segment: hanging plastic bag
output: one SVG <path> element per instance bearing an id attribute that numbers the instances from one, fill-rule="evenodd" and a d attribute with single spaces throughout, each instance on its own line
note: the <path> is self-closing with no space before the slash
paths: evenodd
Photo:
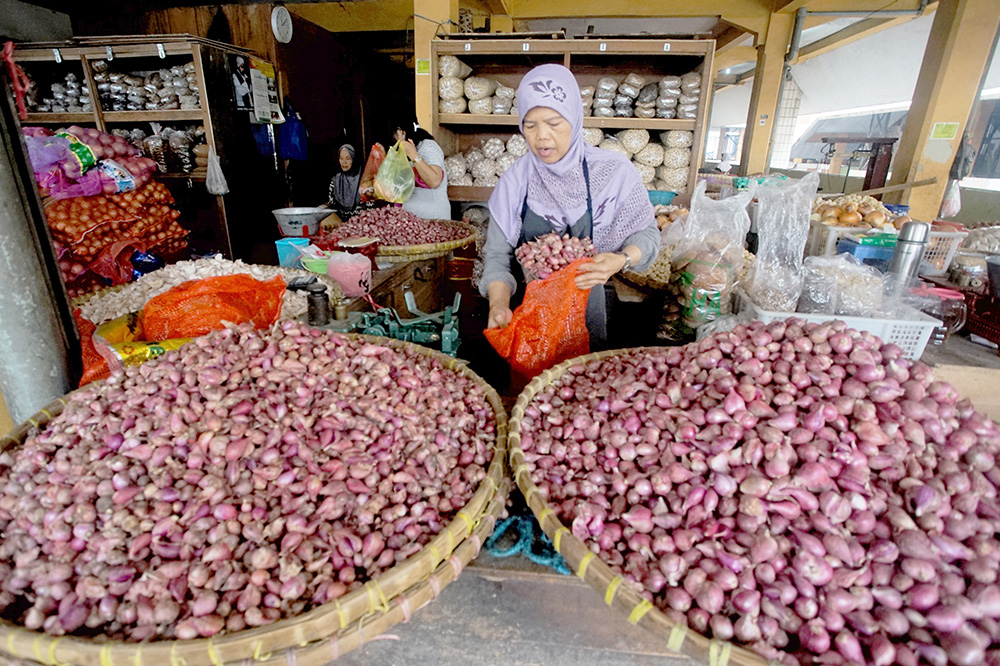
<path id="1" fill-rule="evenodd" d="M 957 216 L 961 209 L 961 201 L 960 188 L 957 180 L 950 180 L 946 189 L 945 195 L 941 206 L 940 217 L 945 218 L 951 218 Z"/>
<path id="2" fill-rule="evenodd" d="M 344 252 L 338 252 L 330 255 L 327 265 L 327 275 L 339 284 L 345 296 L 350 297 L 362 297 L 369 293 L 371 285 L 372 262 L 368 257 L 361 254 L 351 254 Z"/>
<path id="3" fill-rule="evenodd" d="M 389 149 L 376 175 L 374 183 L 375 193 L 379 198 L 392 203 L 403 203 L 411 197 L 415 186 L 415 179 L 413 170 L 401 142 L 397 141 L 395 145 Z"/>
<path id="4" fill-rule="evenodd" d="M 374 189 L 374 180 L 386 155 L 384 147 L 380 144 L 376 142 L 373 146 L 370 152 L 361 178 L 359 187 L 360 201 L 365 202 L 375 201 L 377 199 Z"/>
<path id="5" fill-rule="evenodd" d="M 228 194 L 229 190 L 227 181 L 222 170 L 220 159 L 212 147 L 209 151 L 206 183 L 206 187 L 209 193 L 215 195 L 223 195 Z"/>
<path id="6" fill-rule="evenodd" d="M 586 324 L 586 308 L 590 290 L 579 290 L 575 282 L 579 266 L 592 259 L 582 258 L 542 280 L 534 280 L 528 284 L 522 304 L 514 311 L 511 323 L 503 329 L 487 329 L 484 334 L 497 352 L 508 361 L 515 372 L 529 378 L 569 358 L 589 353 L 590 340 Z"/>
<path id="7" fill-rule="evenodd" d="M 747 292 L 752 301 L 766 311 L 793 312 L 798 304 L 802 288 L 802 264 L 805 246 L 809 234 L 811 207 L 819 185 L 819 174 L 811 173 L 798 180 L 767 180 L 757 190 L 759 205 L 757 219 L 759 242 L 755 265 L 754 279 Z"/>
<path id="8" fill-rule="evenodd" d="M 308 154 L 307 146 L 308 142 L 308 132 L 304 121 L 301 116 L 294 108 L 289 99 L 285 100 L 285 110 L 286 122 L 278 126 L 278 144 L 279 156 L 284 160 L 293 160 L 306 161 Z"/>

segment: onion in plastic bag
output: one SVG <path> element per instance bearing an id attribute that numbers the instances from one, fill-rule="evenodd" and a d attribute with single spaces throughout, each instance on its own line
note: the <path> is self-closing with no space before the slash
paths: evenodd
<path id="1" fill-rule="evenodd" d="M 491 175 L 483 178 L 475 178 L 473 181 L 473 185 L 477 187 L 494 187 L 498 184 L 499 178 L 495 175 Z"/>
<path id="2" fill-rule="evenodd" d="M 511 168 L 518 158 L 512 154 L 508 153 L 505 153 L 496 158 L 496 166 L 497 176 L 501 175 L 510 168 Z"/>
<path id="3" fill-rule="evenodd" d="M 482 77 L 471 77 L 465 80 L 464 85 L 465 96 L 471 101 L 479 100 L 490 97 L 494 92 L 496 88 L 496 82 Z"/>
<path id="4" fill-rule="evenodd" d="M 597 84 L 598 91 L 602 90 L 608 92 L 614 93 L 618 87 L 618 83 L 614 78 L 604 77 L 599 80 Z"/>
<path id="5" fill-rule="evenodd" d="M 637 88 L 642 88 L 645 82 L 642 77 L 634 73 L 629 73 L 625 78 L 624 82 L 630 85 Z"/>
<path id="6" fill-rule="evenodd" d="M 661 141 L 667 148 L 684 148 L 691 147 L 693 143 L 693 132 L 684 130 L 671 130 L 659 133 Z"/>
<path id="7" fill-rule="evenodd" d="M 464 96 L 457 99 L 451 100 L 447 100 L 443 99 L 439 100 L 439 112 L 445 114 L 449 114 L 464 113 L 467 108 L 467 102 Z"/>
<path id="8" fill-rule="evenodd" d="M 685 74 L 680 78 L 680 82 L 682 90 L 689 90 L 701 87 L 701 74 L 696 72 L 690 72 Z"/>
<path id="9" fill-rule="evenodd" d="M 598 128 L 583 128 L 583 137 L 586 143 L 592 146 L 599 146 L 604 138 L 604 133 L 602 129 Z"/>
<path id="10" fill-rule="evenodd" d="M 445 158 L 445 171 L 447 175 L 449 183 L 451 183 L 459 177 L 467 173 L 468 167 L 466 160 L 461 154 Z"/>
<path id="11" fill-rule="evenodd" d="M 635 154 L 635 159 L 642 164 L 654 168 L 661 165 L 663 162 L 665 151 L 662 145 L 655 143 L 649 143 Z"/>
<path id="12" fill-rule="evenodd" d="M 492 97 L 487 97 L 480 99 L 474 99 L 469 101 L 469 112 L 475 114 L 484 114 L 488 115 L 492 114 L 493 108 Z"/>
<path id="13" fill-rule="evenodd" d="M 618 133 L 617 138 L 628 151 L 633 154 L 637 153 L 645 147 L 649 142 L 650 136 L 647 130 L 643 129 L 629 129 Z"/>
<path id="14" fill-rule="evenodd" d="M 474 186 L 474 180 L 471 174 L 466 173 L 458 177 L 453 180 L 449 177 L 448 181 L 449 185 L 460 186 Z"/>
<path id="15" fill-rule="evenodd" d="M 484 158 L 471 166 L 470 170 L 474 178 L 479 180 L 495 176 L 496 174 L 496 162 L 494 159 Z"/>
<path id="16" fill-rule="evenodd" d="M 665 149 L 663 160 L 663 165 L 672 168 L 682 168 L 689 165 L 691 157 L 691 149 L 687 148 L 673 147 Z"/>
<path id="17" fill-rule="evenodd" d="M 456 77 L 441 77 L 438 84 L 439 92 L 439 98 L 443 100 L 455 100 L 464 97 L 464 85 L 462 80 Z"/>
<path id="18" fill-rule="evenodd" d="M 516 157 L 520 157 L 528 153 L 528 148 L 525 140 L 521 134 L 513 134 L 506 144 L 506 151 Z"/>
<path id="19" fill-rule="evenodd" d="M 639 173 L 641 181 L 644 183 L 649 183 L 655 181 L 655 170 L 653 167 L 637 162 L 633 161 L 633 165 Z"/>
<path id="20" fill-rule="evenodd" d="M 456 57 L 451 55 L 444 55 L 439 57 L 438 64 L 438 72 L 441 77 L 455 77 L 463 79 L 469 76 L 472 72 L 472 68 L 467 65 Z"/>
<path id="21" fill-rule="evenodd" d="M 632 154 L 623 144 L 620 140 L 614 137 L 607 137 L 597 146 L 601 149 L 617 152 L 631 159 Z"/>
<path id="22" fill-rule="evenodd" d="M 475 163 L 485 159 L 485 157 L 482 151 L 479 147 L 472 147 L 465 154 L 467 166 L 470 171 Z"/>
<path id="23" fill-rule="evenodd" d="M 483 148 L 483 153 L 486 158 L 491 159 L 495 159 L 501 155 L 502 155 L 505 149 L 505 145 L 502 139 L 496 137 L 492 137 L 485 141 Z"/>
<path id="24" fill-rule="evenodd" d="M 496 97 L 511 100 L 515 97 L 516 91 L 514 88 L 509 87 L 497 82 L 496 87 L 494 94 Z"/>

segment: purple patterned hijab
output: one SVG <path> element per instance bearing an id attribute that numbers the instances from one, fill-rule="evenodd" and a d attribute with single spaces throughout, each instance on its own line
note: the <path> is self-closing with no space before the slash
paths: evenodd
<path id="1" fill-rule="evenodd" d="M 566 155 L 555 164 L 546 164 L 530 151 L 502 175 L 489 201 L 489 211 L 512 247 L 520 237 L 522 205 L 526 194 L 529 208 L 547 220 L 556 232 L 561 232 L 581 218 L 587 211 L 587 190 L 582 165 L 586 157 L 589 172 L 593 212 L 593 241 L 598 252 L 618 251 L 627 237 L 653 223 L 655 218 L 648 195 L 634 166 L 621 154 L 592 147 L 585 142 L 582 135 L 583 116 L 579 87 L 572 73 L 561 65 L 547 64 L 533 68 L 522 80 L 516 93 L 521 130 L 525 116 L 534 107 L 552 107 L 572 125 L 571 143 Z"/>

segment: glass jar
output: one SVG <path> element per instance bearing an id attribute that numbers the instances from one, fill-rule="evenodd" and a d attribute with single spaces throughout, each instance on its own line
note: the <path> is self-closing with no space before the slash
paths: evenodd
<path id="1" fill-rule="evenodd" d="M 959 291 L 942 288 L 925 288 L 918 290 L 913 290 L 920 295 L 927 297 L 927 304 L 922 307 L 923 312 L 941 321 L 942 325 L 935 333 L 932 339 L 933 344 L 942 344 L 948 336 L 961 330 L 967 319 L 967 308 L 963 294 Z"/>

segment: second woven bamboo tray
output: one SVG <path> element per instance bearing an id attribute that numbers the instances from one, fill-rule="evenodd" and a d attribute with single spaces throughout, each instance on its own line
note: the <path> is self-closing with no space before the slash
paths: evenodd
<path id="1" fill-rule="evenodd" d="M 383 245 L 379 247 L 377 258 L 387 261 L 415 261 L 436 258 L 445 255 L 454 250 L 475 242 L 476 232 L 472 226 L 464 222 L 449 220 L 436 220 L 434 221 L 461 229 L 466 234 L 458 239 L 439 243 L 403 246 L 397 246 Z"/>
<path id="2" fill-rule="evenodd" d="M 522 420 L 526 409 L 539 392 L 557 380 L 572 367 L 640 350 L 640 348 L 603 351 L 570 359 L 536 376 L 523 390 L 511 412 L 508 440 L 510 453 L 510 465 L 517 485 L 540 525 L 576 575 L 601 595 L 607 605 L 626 615 L 629 623 L 643 627 L 664 640 L 669 650 L 690 656 L 710 666 L 780 666 L 779 662 L 772 662 L 746 649 L 725 641 L 710 639 L 682 624 L 675 623 L 633 589 L 607 564 L 600 559 L 556 517 L 554 510 L 540 494 L 537 486 L 532 479 L 520 445 Z"/>
<path id="3" fill-rule="evenodd" d="M 18 660 L 50 666 L 227 666 L 241 664 L 320 666 L 374 638 L 437 597 L 441 589 L 456 579 L 464 566 L 476 556 L 505 505 L 510 486 L 506 471 L 508 417 L 495 390 L 458 360 L 431 349 L 394 339 L 356 334 L 345 334 L 379 344 L 412 351 L 438 360 L 441 365 L 463 375 L 481 387 L 496 417 L 496 437 L 492 458 L 485 477 L 470 500 L 430 543 L 406 560 L 390 568 L 355 591 L 301 615 L 264 626 L 207 639 L 157 641 L 142 643 L 92 640 L 77 636 L 54 637 L 0 620 L 0 653 Z M 67 403 L 65 396 L 47 406 L 0 440 L 0 451 L 19 445 L 61 412 Z"/>

